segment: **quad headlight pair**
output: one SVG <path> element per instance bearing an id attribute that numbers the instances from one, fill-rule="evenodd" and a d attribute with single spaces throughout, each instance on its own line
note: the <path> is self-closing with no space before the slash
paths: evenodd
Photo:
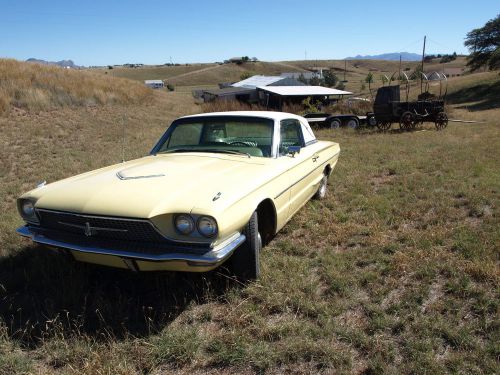
<path id="1" fill-rule="evenodd" d="M 182 234 L 187 235 L 193 233 L 195 229 L 203 236 L 209 238 L 214 237 L 217 233 L 217 224 L 214 218 L 207 216 L 199 216 L 196 221 L 191 215 L 187 214 L 179 214 L 174 217 L 174 224 L 177 231 Z"/>
<path id="2" fill-rule="evenodd" d="M 20 214 L 25 221 L 33 223 L 38 223 L 38 219 L 35 211 L 34 202 L 28 199 L 20 199 L 18 202 L 18 207 Z"/>

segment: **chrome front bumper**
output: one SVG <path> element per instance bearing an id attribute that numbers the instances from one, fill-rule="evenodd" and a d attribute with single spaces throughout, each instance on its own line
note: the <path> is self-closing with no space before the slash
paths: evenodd
<path id="1" fill-rule="evenodd" d="M 222 263 L 229 258 L 236 248 L 240 246 L 246 239 L 244 234 L 236 233 L 232 236 L 215 247 L 209 249 L 205 254 L 195 254 L 185 253 L 178 251 L 157 254 L 153 254 L 125 251 L 115 248 L 106 248 L 95 245 L 90 246 L 66 242 L 49 238 L 41 228 L 26 225 L 20 227 L 15 231 L 22 236 L 29 238 L 36 243 L 58 248 L 92 254 L 98 254 L 110 256 L 115 256 L 133 262 L 126 262 L 129 268 L 134 270 L 134 261 L 165 262 L 173 261 L 180 262 L 184 262 L 190 267 L 209 267 L 214 268 Z"/>

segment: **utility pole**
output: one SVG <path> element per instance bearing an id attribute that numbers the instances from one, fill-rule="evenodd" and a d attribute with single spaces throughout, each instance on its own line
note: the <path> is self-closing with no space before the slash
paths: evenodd
<path id="1" fill-rule="evenodd" d="M 346 74 L 347 64 L 347 60 L 343 60 L 345 61 L 344 73 L 344 77 L 343 81 L 346 82 Z"/>
<path id="2" fill-rule="evenodd" d="M 402 57 L 400 53 L 399 64 L 399 71 L 398 80 L 400 83 L 401 79 L 401 73 L 402 61 Z"/>
<path id="3" fill-rule="evenodd" d="M 426 40 L 426 36 L 424 36 L 423 51 L 422 55 L 421 68 L 421 92 L 422 94 L 423 82 L 423 75 L 422 75 L 424 72 L 424 64 L 425 52 Z"/>

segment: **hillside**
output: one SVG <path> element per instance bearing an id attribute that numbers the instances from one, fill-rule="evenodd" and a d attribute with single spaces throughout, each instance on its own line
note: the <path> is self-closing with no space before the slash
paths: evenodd
<path id="1" fill-rule="evenodd" d="M 143 103 L 152 97 L 153 91 L 138 83 L 123 79 L 114 78 L 96 74 L 88 71 L 65 69 L 55 66 L 30 63 L 7 59 L 0 59 L 0 114 L 8 111 L 14 107 L 32 111 L 46 110 L 70 106 L 89 106 L 109 104 L 120 104 Z"/>
<path id="2" fill-rule="evenodd" d="M 238 81 L 242 73 L 247 72 L 252 74 L 273 75 L 278 75 L 283 72 L 296 71 L 302 71 L 302 69 L 286 63 L 276 62 L 247 62 L 240 64 L 195 64 L 180 66 L 160 66 L 152 67 L 148 66 L 135 68 L 119 67 L 110 70 L 100 69 L 95 69 L 98 73 L 137 80 L 142 82 L 148 79 L 161 79 L 178 86 L 199 86 L 216 85 L 221 82 Z"/>

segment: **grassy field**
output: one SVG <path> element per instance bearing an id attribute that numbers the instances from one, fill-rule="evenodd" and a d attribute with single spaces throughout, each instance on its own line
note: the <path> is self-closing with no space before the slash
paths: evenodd
<path id="1" fill-rule="evenodd" d="M 498 108 L 471 112 L 461 103 L 455 103 L 450 116 L 485 121 L 477 124 L 450 124 L 445 131 L 437 132 L 429 125 L 416 132 L 339 131 L 317 130 L 317 137 L 339 142 L 343 151 L 331 178 L 327 200 L 308 203 L 262 252 L 262 279 L 244 288 L 221 271 L 200 275 L 165 273 L 140 274 L 77 263 L 22 240 L 13 231 L 22 223 L 16 212 L 15 198 L 42 180 L 52 181 L 122 160 L 121 135 L 125 124 L 125 158 L 130 159 L 146 154 L 174 117 L 201 111 L 188 92 L 155 92 L 148 100 L 125 105 L 112 102 L 89 106 L 70 105 L 47 111 L 14 108 L 0 116 L 0 212 L 0 374 L 133 374 L 278 373 L 437 374 L 445 373 L 488 374 L 500 372 L 499 267 L 500 130 Z"/>
<path id="2" fill-rule="evenodd" d="M 290 64 L 278 62 L 248 62 L 239 65 L 235 64 L 226 64 L 222 65 L 212 64 L 193 64 L 185 66 L 163 66 L 134 68 L 118 67 L 111 70 L 103 69 L 94 69 L 95 72 L 112 76 L 137 80 L 142 82 L 148 79 L 160 79 L 165 80 L 177 86 L 205 86 L 209 85 L 214 86 L 221 82 L 239 81 L 241 74 L 246 73 L 266 75 L 279 75 L 283 72 L 303 71 L 303 69 Z"/>

